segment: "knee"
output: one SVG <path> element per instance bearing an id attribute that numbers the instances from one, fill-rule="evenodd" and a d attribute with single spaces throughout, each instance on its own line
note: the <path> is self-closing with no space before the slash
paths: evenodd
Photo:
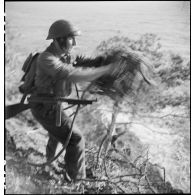
<path id="1" fill-rule="evenodd" d="M 84 147 L 85 143 L 85 140 L 83 135 L 80 131 L 80 133 L 74 133 L 74 135 L 73 136 L 77 144 L 83 145 Z"/>
<path id="2" fill-rule="evenodd" d="M 70 144 L 73 145 L 78 145 L 80 147 L 84 148 L 85 146 L 85 140 L 83 135 L 78 129 L 74 129 L 72 133 L 71 139 L 70 140 Z"/>

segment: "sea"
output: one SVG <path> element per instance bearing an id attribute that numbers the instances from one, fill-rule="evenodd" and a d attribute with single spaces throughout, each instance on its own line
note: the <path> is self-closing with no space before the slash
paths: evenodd
<path id="1" fill-rule="evenodd" d="M 6 33 L 10 33 L 14 38 L 7 40 L 6 44 L 11 44 L 15 52 L 24 54 L 37 50 L 43 50 L 51 42 L 46 40 L 46 39 L 50 25 L 55 21 L 59 19 L 64 19 L 69 21 L 77 28 L 81 31 L 81 36 L 77 37 L 77 45 L 75 48 L 76 53 L 91 55 L 102 40 L 106 40 L 114 36 L 125 36 L 131 39 L 136 39 L 146 33 L 151 33 L 156 34 L 159 39 L 163 49 L 168 51 L 170 50 L 188 58 L 190 57 L 190 1 L 91 1 L 47 1 L 22 1 L 20 2 L 14 1 L 12 2 L 5 2 L 5 23 Z"/>

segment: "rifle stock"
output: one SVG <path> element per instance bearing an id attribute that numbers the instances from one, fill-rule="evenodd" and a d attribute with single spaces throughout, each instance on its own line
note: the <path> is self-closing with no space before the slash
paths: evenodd
<path id="1" fill-rule="evenodd" d="M 30 104 L 16 103 L 18 104 L 9 105 L 5 107 L 5 119 L 9 119 L 9 118 L 13 117 L 19 113 L 30 108 Z"/>

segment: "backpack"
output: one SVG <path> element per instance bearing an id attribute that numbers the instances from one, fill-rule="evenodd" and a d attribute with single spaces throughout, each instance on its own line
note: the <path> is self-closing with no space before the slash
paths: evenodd
<path id="1" fill-rule="evenodd" d="M 24 94 L 28 94 L 32 93 L 35 87 L 34 85 L 35 79 L 36 70 L 37 58 L 39 54 L 40 53 L 30 53 L 30 54 L 25 61 L 22 67 L 22 69 L 24 73 L 24 74 L 21 80 L 23 82 L 19 87 L 19 91 Z"/>

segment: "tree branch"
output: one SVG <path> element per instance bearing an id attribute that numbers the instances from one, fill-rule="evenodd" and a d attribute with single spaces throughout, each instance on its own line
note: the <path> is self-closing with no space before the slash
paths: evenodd
<path id="1" fill-rule="evenodd" d="M 77 179 L 77 181 L 81 181 L 90 182 L 95 182 L 93 183 L 100 182 L 104 182 L 109 183 L 116 186 L 116 187 L 124 193 L 126 193 L 121 187 L 117 185 L 118 184 L 109 180 L 103 179 L 97 179 L 93 180 L 89 179 Z"/>
<path id="2" fill-rule="evenodd" d="M 108 129 L 107 130 L 107 138 L 108 142 L 106 143 L 105 150 L 105 155 L 106 157 L 111 141 L 113 132 L 115 128 L 116 120 L 118 114 L 119 112 L 118 103 L 117 101 L 114 103 L 113 110 L 111 123 Z"/>
<path id="3" fill-rule="evenodd" d="M 101 156 L 103 145 L 107 137 L 107 133 L 103 138 L 100 145 L 98 152 L 96 164 L 96 169 L 98 167 L 99 161 L 100 156 Z"/>
<path id="4" fill-rule="evenodd" d="M 147 183 L 149 189 L 155 194 L 157 194 L 157 191 L 151 186 L 149 181 L 146 175 L 145 174 L 145 179 Z"/>

